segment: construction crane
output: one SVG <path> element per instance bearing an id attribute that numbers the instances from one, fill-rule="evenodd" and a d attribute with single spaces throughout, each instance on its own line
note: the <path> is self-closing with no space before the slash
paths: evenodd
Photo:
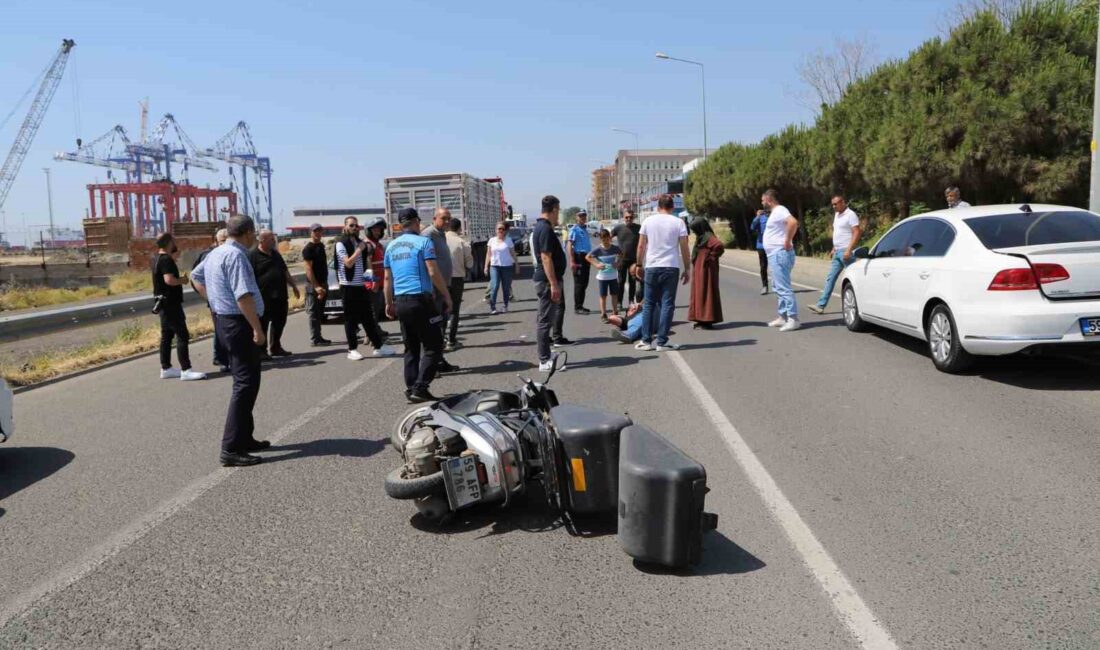
<path id="1" fill-rule="evenodd" d="M 140 182 L 142 175 L 152 177 L 157 169 L 151 160 L 142 160 L 130 153 L 129 148 L 132 144 L 124 127 L 117 125 L 100 137 L 79 146 L 75 152 L 69 153 L 58 152 L 54 156 L 55 160 L 77 162 L 104 167 L 116 170 L 122 170 L 127 173 L 126 182 Z M 108 179 L 112 173 L 108 170 Z"/>
<path id="2" fill-rule="evenodd" d="M 232 165 L 240 165 L 240 190 L 243 212 L 269 228 L 273 227 L 273 210 L 271 202 L 271 171 L 270 158 L 258 156 L 247 123 L 240 120 L 237 125 L 211 147 L 204 150 L 201 155 L 229 163 L 231 179 L 235 186 L 236 180 Z M 247 169 L 255 170 L 254 193 L 250 192 L 247 175 Z M 260 203 L 266 204 L 267 212 L 265 220 Z"/>
<path id="3" fill-rule="evenodd" d="M 0 171 L 0 209 L 4 204 L 6 199 L 60 82 L 71 50 L 76 45 L 73 39 L 64 39 L 60 48 L 44 75 L 43 79 L 11 149 Z"/>
<path id="4" fill-rule="evenodd" d="M 132 144 L 127 147 L 127 151 L 132 154 L 139 163 L 143 157 L 157 162 L 164 161 L 164 177 L 171 182 L 171 162 L 183 164 L 183 179 L 187 179 L 189 167 L 196 167 L 216 172 L 219 167 L 200 157 L 201 152 L 171 114 L 164 115 L 153 131 L 148 140 L 138 144 Z M 175 135 L 176 145 L 164 141 L 170 132 Z"/>

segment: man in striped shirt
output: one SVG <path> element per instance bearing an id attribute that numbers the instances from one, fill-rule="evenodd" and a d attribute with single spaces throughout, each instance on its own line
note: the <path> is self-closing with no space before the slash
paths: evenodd
<path id="1" fill-rule="evenodd" d="M 358 329 L 361 324 L 374 349 L 374 357 L 390 356 L 395 353 L 393 349 L 385 345 L 379 334 L 379 328 L 374 316 L 367 290 L 364 285 L 364 272 L 365 264 L 369 265 L 373 243 L 367 240 L 359 240 L 359 225 L 356 217 L 348 216 L 344 223 L 344 235 L 335 243 L 335 255 L 336 271 L 342 294 L 344 325 L 348 348 L 347 359 L 358 361 L 365 358 L 358 350 Z"/>

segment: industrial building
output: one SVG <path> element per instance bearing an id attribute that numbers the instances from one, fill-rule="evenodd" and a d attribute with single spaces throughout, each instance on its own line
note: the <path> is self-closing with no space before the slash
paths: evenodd
<path id="1" fill-rule="evenodd" d="M 682 175 L 684 166 L 703 155 L 703 149 L 646 149 L 634 150 L 624 149 L 617 152 L 615 163 L 615 177 L 618 203 L 636 205 L 646 202 L 642 197 L 646 189 L 668 181 Z"/>
<path id="2" fill-rule="evenodd" d="M 364 225 L 371 220 L 378 217 L 385 217 L 386 210 L 383 205 L 368 207 L 306 207 L 294 209 L 292 216 L 287 228 L 290 233 L 291 238 L 306 238 L 310 236 L 309 227 L 314 223 L 320 223 L 324 228 L 325 237 L 337 236 L 342 232 L 343 224 L 346 217 L 353 216 L 357 218 L 360 225 Z"/>

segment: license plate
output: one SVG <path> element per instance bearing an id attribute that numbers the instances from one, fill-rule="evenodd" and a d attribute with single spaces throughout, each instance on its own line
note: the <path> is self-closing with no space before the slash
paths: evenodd
<path id="1" fill-rule="evenodd" d="M 1091 317 L 1089 318 L 1083 318 L 1079 320 L 1083 336 L 1100 336 L 1100 317 Z"/>
<path id="2" fill-rule="evenodd" d="M 478 479 L 477 464 L 477 456 L 469 455 L 448 460 L 444 466 L 445 477 L 452 508 L 456 510 L 481 500 L 482 494 L 482 487 Z"/>
<path id="3" fill-rule="evenodd" d="M 335 308 L 342 308 L 343 303 L 341 299 L 333 299 L 326 301 L 326 308 L 334 309 Z"/>

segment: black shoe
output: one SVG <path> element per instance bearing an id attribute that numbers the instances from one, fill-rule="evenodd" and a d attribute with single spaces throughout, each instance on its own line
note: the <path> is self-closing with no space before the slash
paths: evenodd
<path id="1" fill-rule="evenodd" d="M 564 337 L 563 338 L 552 341 L 552 347 L 564 347 L 571 346 L 575 344 L 575 342 Z"/>
<path id="2" fill-rule="evenodd" d="M 262 462 L 262 458 L 242 452 L 227 452 L 223 451 L 220 455 L 220 461 L 222 466 L 227 467 L 243 467 L 255 465 Z"/>
<path id="3" fill-rule="evenodd" d="M 445 361 L 439 364 L 438 364 L 436 369 L 438 373 L 450 373 L 459 371 L 461 368 L 453 364 Z"/>
<path id="4" fill-rule="evenodd" d="M 272 350 L 271 355 L 280 357 L 291 356 L 293 353 L 287 350 L 281 348 L 276 350 Z"/>
<path id="5" fill-rule="evenodd" d="M 231 367 L 227 365 L 223 365 L 219 367 L 219 371 L 222 373 L 230 373 L 231 371 Z"/>
<path id="6" fill-rule="evenodd" d="M 268 440 L 253 440 L 245 444 L 245 452 L 254 452 L 270 448 L 272 443 Z"/>
<path id="7" fill-rule="evenodd" d="M 265 362 L 272 361 L 273 357 L 267 352 L 263 351 L 260 356 L 260 358 L 261 362 Z"/>
<path id="8" fill-rule="evenodd" d="M 575 314 L 580 315 L 588 315 L 592 313 L 592 311 L 586 308 L 581 308 L 575 309 Z"/>
<path id="9" fill-rule="evenodd" d="M 322 339 L 313 340 L 310 344 L 314 347 L 320 347 L 327 346 L 332 344 L 332 340 Z"/>
<path id="10" fill-rule="evenodd" d="M 439 399 L 433 395 L 426 389 L 408 389 L 406 393 L 407 400 L 411 403 L 418 403 L 435 402 Z"/>

